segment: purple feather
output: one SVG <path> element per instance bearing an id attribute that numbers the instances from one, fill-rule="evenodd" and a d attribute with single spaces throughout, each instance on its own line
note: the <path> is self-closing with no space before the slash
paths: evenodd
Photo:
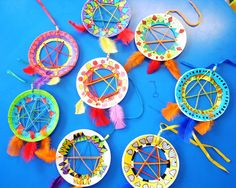
<path id="1" fill-rule="evenodd" d="M 192 133 L 193 129 L 196 124 L 195 120 L 192 119 L 187 117 L 187 118 L 184 119 L 182 123 L 181 122 L 178 130 L 179 137 L 180 136 L 185 142 L 189 142 L 189 141 L 192 136 Z"/>
<path id="2" fill-rule="evenodd" d="M 49 82 L 50 78 L 48 77 L 46 77 L 42 76 L 44 77 L 39 77 L 35 79 L 33 83 L 33 87 L 37 89 L 41 89 L 39 88 Z"/>
<path id="3" fill-rule="evenodd" d="M 51 183 L 50 188 L 59 188 L 59 186 L 63 183 L 64 179 L 60 176 L 59 176 Z"/>

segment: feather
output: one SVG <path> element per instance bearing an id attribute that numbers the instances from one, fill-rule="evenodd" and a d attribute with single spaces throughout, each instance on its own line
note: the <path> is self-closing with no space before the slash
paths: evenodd
<path id="1" fill-rule="evenodd" d="M 47 85 L 57 85 L 60 81 L 60 77 L 54 77 L 50 79 L 47 83 Z"/>
<path id="2" fill-rule="evenodd" d="M 81 32 L 85 32 L 86 31 L 86 27 L 85 29 L 84 25 L 77 24 L 74 22 L 70 20 L 67 22 L 72 25 L 77 31 Z"/>
<path id="3" fill-rule="evenodd" d="M 34 75 L 36 73 L 35 69 L 31 66 L 30 65 L 26 67 L 23 69 L 23 72 L 29 75 Z"/>
<path id="4" fill-rule="evenodd" d="M 59 176 L 51 183 L 50 188 L 59 188 L 59 186 L 63 183 L 64 179 L 60 176 Z"/>
<path id="5" fill-rule="evenodd" d="M 125 126 L 124 119 L 124 114 L 123 110 L 121 106 L 117 104 L 117 105 L 114 106 L 109 109 L 109 113 L 110 119 L 114 124 L 115 125 L 115 129 L 121 129 L 125 128 L 126 124 Z"/>
<path id="6" fill-rule="evenodd" d="M 124 66 L 125 69 L 127 73 L 131 71 L 129 70 L 131 70 L 142 63 L 144 61 L 145 57 L 141 52 L 137 51 L 133 53 L 129 58 Z"/>
<path id="7" fill-rule="evenodd" d="M 169 60 L 164 63 L 166 67 L 173 76 L 178 80 L 181 76 L 180 70 L 178 68 L 177 63 L 173 60 Z"/>
<path id="8" fill-rule="evenodd" d="M 35 151 L 35 155 L 40 159 L 48 163 L 51 163 L 55 161 L 56 159 L 56 151 L 53 149 L 47 149 L 49 150 L 43 149 L 37 149 L 39 150 Z"/>
<path id="9" fill-rule="evenodd" d="M 81 114 L 85 113 L 85 108 L 84 103 L 81 99 L 76 103 L 75 107 L 76 109 L 75 110 L 75 114 Z"/>
<path id="10" fill-rule="evenodd" d="M 90 111 L 90 115 L 91 119 L 95 122 L 96 126 L 105 126 L 109 124 L 110 122 L 110 121 L 106 116 L 106 111 L 104 109 L 100 109 L 94 108 L 91 107 Z"/>
<path id="11" fill-rule="evenodd" d="M 214 121 L 207 121 L 205 122 L 199 122 L 194 128 L 199 134 L 204 135 L 205 134 L 210 130 L 214 123 Z"/>
<path id="12" fill-rule="evenodd" d="M 129 29 L 127 28 L 125 29 L 120 33 L 119 34 L 115 40 L 118 41 L 116 40 L 120 40 L 123 44 L 128 45 L 134 38 L 134 33 Z"/>
<path id="13" fill-rule="evenodd" d="M 177 104 L 176 103 L 168 102 L 167 107 L 163 109 L 162 110 L 162 114 L 164 118 L 168 121 L 172 121 L 180 112 L 180 110 Z"/>
<path id="14" fill-rule="evenodd" d="M 41 89 L 39 88 L 49 82 L 50 78 L 46 76 L 47 77 L 43 76 L 41 77 L 39 77 L 35 79 L 33 83 L 33 87 L 37 89 Z"/>
<path id="15" fill-rule="evenodd" d="M 51 141 L 50 137 L 47 137 L 41 141 L 41 143 L 40 147 L 36 152 L 35 150 L 35 155 L 42 160 L 48 163 L 54 162 L 56 158 L 56 154 L 55 150 L 50 148 L 50 145 Z"/>
<path id="16" fill-rule="evenodd" d="M 23 148 L 22 154 L 22 158 L 27 162 L 29 162 L 34 156 L 34 154 L 37 148 L 37 146 L 36 142 L 28 142 L 28 144 L 27 142 Z"/>
<path id="17" fill-rule="evenodd" d="M 149 64 L 148 65 L 147 73 L 150 74 L 154 73 L 155 72 L 160 68 L 161 64 L 161 62 L 159 61 L 151 60 Z"/>
<path id="18" fill-rule="evenodd" d="M 106 37 L 100 37 L 99 39 L 100 45 L 103 51 L 108 54 L 112 53 L 116 53 L 118 52 L 116 46 L 115 42 L 112 40 Z"/>
<path id="19" fill-rule="evenodd" d="M 185 142 L 189 142 L 190 138 L 191 138 L 193 129 L 196 124 L 196 121 L 192 119 L 187 117 L 187 118 L 184 119 L 182 123 L 181 122 L 178 130 L 179 137 L 180 136 Z"/>
<path id="20" fill-rule="evenodd" d="M 24 141 L 15 136 L 13 136 L 10 141 L 8 146 L 7 153 L 11 156 L 19 156 L 22 148 L 24 144 Z"/>

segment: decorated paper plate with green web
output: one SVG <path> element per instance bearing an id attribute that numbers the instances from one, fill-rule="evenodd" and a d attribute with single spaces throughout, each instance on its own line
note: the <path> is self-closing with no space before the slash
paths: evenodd
<path id="1" fill-rule="evenodd" d="M 16 136 L 25 141 L 30 142 L 34 142 L 42 140 L 51 134 L 56 127 L 58 122 L 59 116 L 59 108 L 57 103 L 53 96 L 47 92 L 42 90 L 38 90 L 29 90 L 22 93 L 15 98 L 11 105 L 9 109 L 8 116 L 8 121 L 11 129 Z"/>
<path id="2" fill-rule="evenodd" d="M 102 58 L 97 58 L 90 61 L 83 66 L 80 70 L 77 77 L 76 84 L 78 93 L 83 101 L 90 106 L 95 108 L 106 109 L 116 105 L 124 98 L 128 90 L 128 77 L 126 72 L 121 64 L 116 61 L 112 59 Z"/>
<path id="3" fill-rule="evenodd" d="M 130 9 L 126 0 L 88 0 L 85 4 L 82 11 L 82 21 L 86 29 L 93 35 L 99 37 L 103 36 L 108 37 L 116 36 L 117 35 L 125 29 L 128 25 L 131 17 L 131 13 Z"/>
<path id="4" fill-rule="evenodd" d="M 105 139 L 99 134 L 91 130 L 85 129 L 81 129 L 70 133 L 61 141 L 58 147 L 56 155 L 56 162 L 57 168 L 61 176 L 69 183 L 76 186 L 86 187 L 91 186 L 99 182 L 106 174 L 109 168 L 111 160 L 111 155 L 109 147 Z"/>
<path id="5" fill-rule="evenodd" d="M 135 37 L 135 41 L 136 45 L 140 52 L 148 58 L 154 60 L 160 61 L 164 61 L 172 59 L 178 56 L 182 52 L 186 45 L 187 37 L 185 29 L 183 25 L 174 17 L 170 15 L 166 14 L 153 14 L 141 20 L 139 24 L 136 29 Z"/>
<path id="6" fill-rule="evenodd" d="M 208 121 L 216 119 L 224 113 L 229 103 L 230 97 L 229 88 L 224 80 L 219 74 L 212 70 L 203 68 L 196 68 L 198 69 L 193 69 L 183 74 L 176 84 L 175 93 L 176 102 L 183 113 L 187 116 L 195 120 L 200 121 Z"/>
<path id="7" fill-rule="evenodd" d="M 161 137 L 159 140 L 157 135 L 149 134 L 147 135 L 143 135 L 134 139 L 129 143 L 124 152 L 122 160 L 122 168 L 124 175 L 127 180 L 133 187 L 148 188 L 166 188 L 170 186 L 175 180 L 178 174 L 179 168 L 179 160 L 178 155 L 175 149 L 169 141 Z"/>

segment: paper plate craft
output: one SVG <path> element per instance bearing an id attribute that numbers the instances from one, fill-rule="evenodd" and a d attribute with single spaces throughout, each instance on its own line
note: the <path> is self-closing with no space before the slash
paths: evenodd
<path id="1" fill-rule="evenodd" d="M 169 141 L 162 137 L 160 137 L 160 133 L 168 129 L 177 127 L 175 126 L 171 126 L 166 128 L 161 129 L 158 135 L 151 134 L 145 135 L 140 136 L 131 141 L 126 148 L 123 154 L 122 163 L 122 168 L 124 175 L 126 179 L 132 187 L 149 187 L 166 188 L 173 184 L 177 177 L 180 165 L 178 155 L 174 147 Z"/>
<path id="2" fill-rule="evenodd" d="M 163 63 L 165 66 L 177 80 L 181 75 L 176 63 L 174 60 L 184 49 L 187 41 L 187 36 L 186 31 L 184 27 L 179 20 L 169 13 L 177 13 L 188 25 L 193 27 L 199 25 L 201 20 L 202 16 L 200 12 L 193 2 L 189 1 L 192 6 L 193 6 L 199 17 L 198 23 L 194 24 L 190 23 L 183 14 L 175 10 L 171 10 L 165 13 L 161 13 L 153 14 L 141 20 L 136 29 L 135 36 L 135 43 L 139 51 L 133 53 L 127 61 L 124 66 L 126 71 L 129 72 L 135 67 L 141 64 L 145 59 L 145 57 L 151 60 L 148 66 L 147 74 L 150 74 L 158 70 Z"/>
<path id="3" fill-rule="evenodd" d="M 79 187 L 87 187 L 92 186 L 102 180 L 106 174 L 109 168 L 111 160 L 111 154 L 110 149 L 106 141 L 106 139 L 96 132 L 86 129 L 82 129 L 71 132 L 67 135 L 60 143 L 57 150 L 56 157 L 56 163 L 58 171 L 61 175 L 56 179 L 54 183 L 60 182 L 62 181 L 56 181 L 62 178 L 72 185 Z"/>
<path id="4" fill-rule="evenodd" d="M 84 103 L 90 106 L 90 116 L 97 126 L 103 126 L 107 125 L 111 122 L 115 125 L 115 129 L 123 129 L 125 126 L 124 119 L 127 119 L 122 108 L 119 104 L 126 95 L 129 85 L 129 80 L 126 72 L 122 65 L 116 61 L 110 58 L 110 54 L 118 52 L 117 51 L 115 44 L 111 39 L 104 37 L 100 37 L 100 44 L 102 49 L 107 55 L 106 57 L 98 58 L 89 61 L 82 67 L 78 73 L 76 81 L 76 85 L 77 89 L 80 99 L 76 105 L 76 114 L 81 114 L 85 112 L 85 108 Z M 140 96 L 139 92 L 135 87 L 137 96 L 139 97 L 140 103 L 142 103 L 142 100 Z M 140 117 L 143 112 L 143 108 L 142 111 L 136 118 Z M 110 114 L 108 119 L 107 114 Z M 131 83 L 133 86 L 135 84 Z"/>
<path id="5" fill-rule="evenodd" d="M 12 156 L 19 156 L 21 153 L 23 158 L 26 161 L 30 161 L 35 155 L 46 162 L 53 162 L 55 159 L 55 151 L 50 148 L 50 140 L 49 135 L 53 132 L 57 125 L 59 117 L 59 108 L 57 103 L 53 96 L 44 90 L 39 90 L 36 89 L 32 90 L 28 90 L 18 95 L 14 100 L 11 105 L 9 109 L 8 116 L 8 120 L 10 128 L 15 136 L 11 140 L 9 144 L 8 150 L 8 154 Z M 37 149 L 37 142 L 41 141 L 41 146 Z"/>
<path id="6" fill-rule="evenodd" d="M 184 119 L 180 125 L 178 131 L 179 135 L 184 141 L 188 142 L 193 135 L 194 131 L 202 135 L 203 135 L 210 131 L 213 125 L 215 120 L 221 116 L 226 110 L 230 100 L 230 94 L 229 89 L 226 83 L 222 77 L 217 73 L 216 74 L 217 65 L 214 65 L 212 69 L 210 68 L 195 68 L 187 72 L 181 76 L 176 85 L 175 90 L 175 97 L 176 103 L 169 102 L 166 107 L 162 111 L 162 115 L 166 120 L 171 121 L 178 115 L 182 112 Z M 225 171 L 227 171 L 222 165 L 215 165 Z M 194 139 L 194 143 L 198 140 Z M 207 157 L 210 155 L 208 153 Z"/>
<path id="7" fill-rule="evenodd" d="M 83 5 L 82 13 L 81 17 L 83 25 L 77 24 L 70 20 L 69 23 L 77 30 L 81 32 L 87 31 L 94 36 L 99 37 L 112 37 L 117 36 L 117 40 L 121 40 L 124 44 L 128 44 L 133 40 L 134 36 L 133 32 L 129 29 L 127 29 L 131 16 L 131 11 L 129 6 L 126 0 L 89 0 Z"/>
<path id="8" fill-rule="evenodd" d="M 65 32 L 60 30 L 57 24 L 41 1 L 37 0 L 51 21 L 55 26 L 57 30 L 48 31 L 38 36 L 33 42 L 30 47 L 28 54 L 29 66 L 24 68 L 24 72 L 30 75 L 38 74 L 41 76 L 41 80 L 43 79 L 45 83 L 48 83 L 48 85 L 53 85 L 57 84 L 60 80 L 60 78 L 72 70 L 76 64 L 79 54 L 78 46 L 76 42 L 72 36 Z"/>

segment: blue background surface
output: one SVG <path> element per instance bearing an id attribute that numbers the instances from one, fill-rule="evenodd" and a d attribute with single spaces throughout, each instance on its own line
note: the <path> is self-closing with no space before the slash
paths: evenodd
<path id="1" fill-rule="evenodd" d="M 48 187 L 53 179 L 59 175 L 55 164 L 48 165 L 37 159 L 29 163 L 25 163 L 22 159 L 9 157 L 6 152 L 8 142 L 13 134 L 8 126 L 7 117 L 8 108 L 13 99 L 20 93 L 30 88 L 28 84 L 23 84 L 5 73 L 10 69 L 26 80 L 31 80 L 30 76 L 25 75 L 22 71 L 24 64 L 17 62 L 18 57 L 27 60 L 28 49 L 32 41 L 40 34 L 54 28 L 36 1 L 28 0 L 0 0 L 0 8 L 1 28 L 0 32 L 1 40 L 0 50 L 1 54 L 0 111 L 1 129 L 0 134 L 1 142 L 0 146 L 1 156 L 0 187 L 36 187 Z M 177 188 L 190 187 L 195 188 L 210 187 L 219 188 L 217 187 L 233 188 L 236 176 L 235 163 L 236 157 L 235 146 L 236 148 L 235 138 L 236 128 L 235 123 L 236 105 L 236 68 L 229 65 L 223 65 L 216 71 L 222 75 L 228 84 L 231 94 L 231 102 L 225 114 L 217 120 L 211 132 L 201 138 L 202 142 L 208 143 L 218 147 L 231 158 L 232 162 L 227 164 L 217 157 L 216 158 L 229 169 L 230 174 L 226 174 L 210 163 L 199 149 L 182 141 L 175 135 L 169 132 L 162 135 L 172 142 L 179 154 L 181 164 L 178 178 L 172 186 Z M 89 60 L 104 55 L 98 44 L 98 39 L 88 34 L 79 34 L 66 22 L 70 19 L 80 23 L 80 13 L 85 0 L 75 0 L 65 1 L 51 0 L 44 3 L 53 15 L 61 29 L 71 34 L 76 40 L 80 48 L 80 55 L 76 67 L 67 75 L 63 77 L 59 85 L 51 87 L 47 86 L 42 87 L 55 97 L 59 104 L 61 113 L 58 125 L 51 137 L 53 147 L 56 148 L 62 138 L 70 132 L 77 129 L 84 128 L 92 129 L 105 136 L 112 130 L 112 125 L 105 128 L 97 128 L 91 122 L 87 114 L 80 116 L 74 114 L 74 105 L 79 99 L 75 85 L 76 76 L 81 66 Z M 159 122 L 164 120 L 161 116 L 159 110 L 164 107 L 167 101 L 174 101 L 174 89 L 176 81 L 164 67 L 153 75 L 146 75 L 147 61 L 130 73 L 142 95 L 145 104 L 143 116 L 139 119 L 127 121 L 127 126 L 125 130 L 115 132 L 108 141 L 112 154 L 112 162 L 106 177 L 94 187 L 101 188 L 106 186 L 119 188 L 126 183 L 121 167 L 121 160 L 124 149 L 129 142 L 136 137 L 148 133 L 157 133 L 159 129 Z M 201 25 L 195 28 L 191 28 L 184 23 L 187 31 L 188 39 L 187 45 L 183 53 L 178 57 L 176 61 L 186 61 L 197 66 L 204 67 L 212 63 L 216 63 L 228 58 L 236 63 L 236 54 L 235 50 L 236 40 L 235 34 L 236 28 L 236 15 L 223 0 L 203 0 L 195 1 L 204 16 Z M 192 8 L 187 1 L 165 0 L 149 0 L 143 1 L 129 0 L 133 16 L 129 27 L 134 30 L 139 21 L 144 17 L 152 13 L 157 13 L 172 9 L 177 9 L 185 13 L 191 20 L 196 21 L 197 18 Z M 141 108 L 137 97 L 134 92 L 134 88 L 130 87 L 125 100 L 121 103 L 127 115 L 136 115 Z M 119 52 L 111 57 L 123 64 L 136 48 L 133 42 L 127 47 L 118 43 Z M 153 97 L 154 89 L 152 81 L 156 81 L 159 97 Z M 180 65 L 180 68 L 183 74 L 188 68 Z M 66 183 L 61 187 L 70 187 Z"/>

